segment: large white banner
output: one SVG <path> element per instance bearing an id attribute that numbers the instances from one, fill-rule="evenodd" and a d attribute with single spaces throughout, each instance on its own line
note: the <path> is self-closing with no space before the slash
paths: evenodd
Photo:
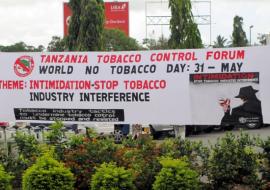
<path id="1" fill-rule="evenodd" d="M 255 47 L 253 48 L 213 49 L 185 50 L 147 51 L 121 52 L 84 52 L 0 53 L 0 96 L 1 100 L 0 115 L 0 120 L 5 121 L 52 121 L 59 120 L 67 122 L 98 122 L 131 123 L 180 124 L 220 124 L 224 119 L 224 115 L 233 115 L 233 109 L 241 104 L 243 92 L 252 91 L 259 103 L 255 109 L 261 109 L 259 104 L 262 103 L 264 121 L 270 122 L 269 116 L 270 110 L 268 83 L 269 79 L 266 70 L 269 69 L 270 47 Z M 257 115 L 261 119 L 261 111 Z"/>

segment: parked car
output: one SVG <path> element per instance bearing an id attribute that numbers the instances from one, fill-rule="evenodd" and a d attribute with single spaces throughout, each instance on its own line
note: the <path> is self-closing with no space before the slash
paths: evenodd
<path id="1" fill-rule="evenodd" d="M 212 125 L 186 125 L 186 136 L 192 135 L 196 134 L 195 135 L 203 132 L 205 133 L 209 133 L 213 131 L 214 130 L 214 126 Z"/>
<path id="2" fill-rule="evenodd" d="M 174 127 L 176 125 L 158 125 L 150 124 L 150 128 L 151 134 L 152 134 L 154 139 L 161 138 L 163 138 L 167 136 L 172 137 L 172 136 L 174 137 L 175 136 L 175 132 Z M 202 132 L 209 133 L 213 131 L 214 127 L 215 126 L 209 125 L 186 125 L 185 130 L 186 136 L 192 135 L 193 134 L 197 134 Z"/>
<path id="3" fill-rule="evenodd" d="M 169 125 L 155 124 L 151 124 L 149 125 L 150 127 L 150 131 L 153 137 L 153 139 L 163 138 L 167 136 L 175 136 L 175 134 L 174 130 L 173 125 Z"/>

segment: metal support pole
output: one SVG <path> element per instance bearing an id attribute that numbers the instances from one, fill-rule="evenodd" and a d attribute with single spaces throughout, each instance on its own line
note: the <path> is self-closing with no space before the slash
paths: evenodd
<path id="1" fill-rule="evenodd" d="M 6 130 L 6 126 L 2 126 L 4 138 L 4 148 L 6 156 L 8 156 L 8 146 L 7 137 Z"/>
<path id="2" fill-rule="evenodd" d="M 251 45 L 251 29 L 255 26 L 252 25 L 249 27 L 250 31 L 250 39 L 249 37 L 250 47 Z"/>
<path id="3" fill-rule="evenodd" d="M 147 15 L 148 17 L 147 12 L 147 0 L 145 2 L 145 19 L 146 31 L 146 35 L 145 35 L 147 40 L 148 36 L 148 35 L 147 32 L 148 34 L 147 27 L 148 27 L 147 20 Z"/>
<path id="4" fill-rule="evenodd" d="M 211 0 L 210 0 L 209 4 L 210 8 L 210 44 L 209 44 L 211 47 L 212 43 L 212 15 L 211 17 L 212 13 L 212 7 L 211 2 L 212 4 Z"/>

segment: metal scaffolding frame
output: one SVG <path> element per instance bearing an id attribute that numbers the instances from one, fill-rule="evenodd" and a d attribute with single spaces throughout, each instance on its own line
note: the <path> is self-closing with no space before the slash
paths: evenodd
<path id="1" fill-rule="evenodd" d="M 149 15 L 148 13 L 148 9 L 149 5 L 154 4 L 160 4 L 161 7 L 164 3 L 167 3 L 168 5 L 168 0 L 146 0 L 145 3 L 145 12 L 146 18 L 145 16 L 146 30 L 146 38 L 148 38 L 148 27 L 151 26 L 168 26 L 170 23 L 171 16 L 165 16 Z M 212 9 L 211 0 L 195 0 L 191 1 L 192 4 L 199 3 L 208 5 L 209 14 L 194 15 L 195 21 L 198 25 L 208 25 L 209 27 L 210 40 L 209 44 L 211 47 L 212 41 L 212 17 L 211 12 L 212 14 Z"/>

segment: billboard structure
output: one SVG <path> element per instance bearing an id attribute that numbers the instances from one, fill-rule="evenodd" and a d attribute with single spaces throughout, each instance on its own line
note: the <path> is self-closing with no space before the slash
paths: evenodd
<path id="1" fill-rule="evenodd" d="M 129 3 L 127 2 L 106 2 L 104 3 L 105 7 L 105 28 L 110 29 L 118 29 L 122 31 L 128 36 L 129 36 Z M 68 3 L 64 3 L 63 7 L 64 9 L 64 18 L 63 22 L 64 28 L 64 36 L 68 36 L 68 28 L 71 16 L 72 16 L 72 12 L 68 5 Z"/>
<path id="2" fill-rule="evenodd" d="M 68 7 L 68 3 L 64 3 L 63 6 L 63 22 L 64 36 L 67 36 L 68 34 L 68 28 L 69 26 L 72 13 L 72 12 L 69 6 Z"/>
<path id="3" fill-rule="evenodd" d="M 145 38 L 153 38 L 152 34 L 153 35 L 158 35 L 155 37 L 158 37 L 163 36 L 165 32 L 163 31 L 166 31 L 166 33 L 170 33 L 169 30 L 170 21 L 171 17 L 171 12 L 169 8 L 169 1 L 167 0 L 146 0 L 145 3 L 146 27 L 146 31 Z M 209 30 L 203 35 L 208 36 L 209 40 L 209 44 L 211 47 L 212 39 L 212 15 L 211 0 L 193 0 L 191 1 L 192 5 L 192 12 L 194 12 L 193 16 L 195 21 L 200 27 L 205 26 L 209 27 Z"/>
<path id="4" fill-rule="evenodd" d="M 122 31 L 128 36 L 129 36 L 129 6 L 128 2 L 105 2 L 105 28 L 112 29 L 118 29 Z"/>
<path id="5" fill-rule="evenodd" d="M 270 123 L 270 92 L 269 85 L 270 77 L 269 73 L 270 47 L 250 47 L 215 49 L 200 49 L 114 52 L 40 52 L 0 53 L 0 97 L 1 101 L 0 116 L 3 121 L 60 121 L 85 123 L 83 122 L 126 123 L 180 124 L 216 125 L 223 123 L 230 124 L 236 122 L 240 125 L 247 125 L 254 128 L 262 122 Z"/>

